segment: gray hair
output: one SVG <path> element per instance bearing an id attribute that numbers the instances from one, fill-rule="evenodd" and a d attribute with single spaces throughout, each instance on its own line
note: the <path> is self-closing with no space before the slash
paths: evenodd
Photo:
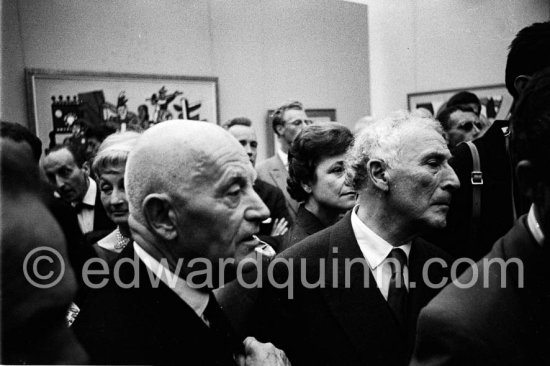
<path id="1" fill-rule="evenodd" d="M 101 144 L 93 161 L 92 168 L 93 171 L 96 176 L 100 175 L 105 171 L 111 168 L 125 167 L 126 162 L 129 154 L 135 145 L 140 135 L 139 133 L 131 131 L 126 131 L 128 132 L 116 133 L 108 136 Z"/>
<path id="2" fill-rule="evenodd" d="M 386 118 L 369 122 L 360 132 L 348 153 L 346 161 L 346 179 L 349 185 L 358 191 L 364 188 L 368 179 L 367 170 L 367 162 L 371 159 L 376 159 L 382 161 L 389 168 L 399 167 L 403 154 L 408 153 L 402 149 L 402 143 L 403 137 L 414 131 L 422 129 L 434 130 L 441 134 L 443 133 L 440 124 L 435 120 L 400 110 L 392 113 Z"/>

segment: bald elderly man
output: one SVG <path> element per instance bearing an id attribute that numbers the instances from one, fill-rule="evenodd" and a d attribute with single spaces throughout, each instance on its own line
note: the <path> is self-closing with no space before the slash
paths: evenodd
<path id="1" fill-rule="evenodd" d="M 175 120 L 156 125 L 145 132 L 128 158 L 125 181 L 130 213 L 129 223 L 134 241 L 121 254 L 105 284 L 91 294 L 73 325 L 77 335 L 94 363 L 221 365 L 247 364 L 278 365 L 288 364 L 285 354 L 270 344 L 259 343 L 254 338 L 236 339 L 210 290 L 220 284 L 219 276 L 231 274 L 231 264 L 219 270 L 218 262 L 226 260 L 237 263 L 251 253 L 258 244 L 254 236 L 269 212 L 252 187 L 255 172 L 243 148 L 233 136 L 218 126 L 202 122 Z"/>

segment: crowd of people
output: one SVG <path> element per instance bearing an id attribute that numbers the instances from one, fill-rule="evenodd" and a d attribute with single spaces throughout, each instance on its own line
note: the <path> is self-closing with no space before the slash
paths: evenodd
<path id="1" fill-rule="evenodd" d="M 94 145 L 70 142 L 49 147 L 42 158 L 42 141 L 20 124 L 1 121 L 2 363 L 79 364 L 302 365 L 542 365 L 550 363 L 550 272 L 547 236 L 550 232 L 550 61 L 550 22 L 533 24 L 521 30 L 510 45 L 505 75 L 506 87 L 515 100 L 508 120 L 493 121 L 482 116 L 480 100 L 467 90 L 452 97 L 434 117 L 425 110 L 398 111 L 379 119 L 369 118 L 354 132 L 340 123 L 312 123 L 300 101 L 286 104 L 275 110 L 271 123 L 279 143 L 274 156 L 256 164 L 258 143 L 251 119 L 236 116 L 220 126 L 200 121 L 168 120 L 140 132 L 126 131 L 104 136 Z"/>

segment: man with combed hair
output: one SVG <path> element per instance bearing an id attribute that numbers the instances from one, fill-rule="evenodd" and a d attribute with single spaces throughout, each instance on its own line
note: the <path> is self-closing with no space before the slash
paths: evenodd
<path id="1" fill-rule="evenodd" d="M 547 365 L 550 361 L 550 281 L 548 237 L 550 232 L 550 151 L 550 67 L 542 73 L 534 76 L 524 89 L 511 120 L 511 151 L 520 188 L 533 203 L 528 213 L 519 218 L 512 229 L 495 243 L 491 251 L 474 266 L 470 268 L 455 282 L 447 287 L 424 308 L 419 319 L 418 340 L 412 365 Z"/>
<path id="2" fill-rule="evenodd" d="M 259 243 L 254 236 L 269 212 L 252 187 L 255 173 L 243 148 L 228 132 L 215 125 L 202 122 L 175 120 L 156 125 L 145 132 L 128 158 L 125 176 L 125 184 L 129 205 L 129 223 L 134 242 L 124 249 L 106 286 L 92 293 L 73 326 L 94 363 L 235 365 L 234 356 L 243 364 L 283 365 L 288 363 L 283 352 L 268 344 L 261 344 L 251 337 L 241 341 L 233 336 L 225 318 L 210 289 L 218 284 L 219 276 L 228 272 L 219 267 L 221 259 L 235 259 L 237 263 L 252 252 Z"/>
<path id="3" fill-rule="evenodd" d="M 349 154 L 347 168 L 351 185 L 358 194 L 358 205 L 334 225 L 303 240 L 273 259 L 274 279 L 265 294 L 266 313 L 273 312 L 263 334 L 286 351 L 294 364 L 353 365 L 402 365 L 408 361 L 414 342 L 417 315 L 422 307 L 437 293 L 445 279 L 448 256 L 436 247 L 417 237 L 428 230 L 444 227 L 452 192 L 459 187 L 458 179 L 448 163 L 450 154 L 438 123 L 432 119 L 417 117 L 402 111 L 386 119 L 373 122 L 359 134 Z M 292 287 L 293 293 L 287 289 L 273 284 L 288 284 Z M 431 260 L 437 262 L 426 265 Z"/>
<path id="4" fill-rule="evenodd" d="M 272 127 L 281 147 L 276 151 L 275 155 L 259 163 L 256 168 L 259 178 L 279 188 L 284 193 L 289 213 L 293 222 L 297 214 L 299 203 L 290 196 L 287 190 L 288 168 L 288 151 L 291 144 L 296 136 L 306 125 L 311 123 L 306 114 L 302 103 L 296 101 L 282 105 L 274 112 L 272 118 Z"/>

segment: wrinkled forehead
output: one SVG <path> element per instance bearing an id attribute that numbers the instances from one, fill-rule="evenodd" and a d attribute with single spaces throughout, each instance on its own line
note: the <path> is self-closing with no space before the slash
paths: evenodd
<path id="1" fill-rule="evenodd" d="M 189 166 L 195 183 L 203 182 L 217 182 L 224 179 L 227 175 L 236 176 L 240 176 L 244 178 L 250 179 L 254 178 L 255 172 L 250 162 L 247 154 L 243 147 L 236 141 L 229 141 L 225 144 L 221 146 L 213 146 L 193 151 Z"/>
<path id="2" fill-rule="evenodd" d="M 445 140 L 441 133 L 434 129 L 428 128 L 422 128 L 420 129 L 411 131 L 401 136 L 401 140 L 400 155 L 402 160 L 416 160 L 430 154 L 438 154 L 450 158 L 450 154 Z"/>

